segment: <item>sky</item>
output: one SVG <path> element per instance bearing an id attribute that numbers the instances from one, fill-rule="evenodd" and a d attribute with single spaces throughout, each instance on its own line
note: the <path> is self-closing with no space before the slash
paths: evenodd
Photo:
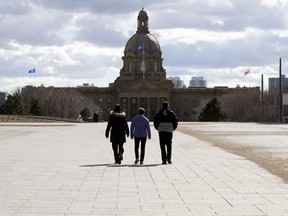
<path id="1" fill-rule="evenodd" d="M 282 74 L 287 74 L 288 62 L 288 0 L 176 0 L 58 0 L 11 0 L 0 2 L 0 91 L 8 92 L 27 85 L 65 87 L 75 87 L 87 83 L 100 87 L 106 87 L 118 77 L 123 64 L 122 58 L 127 41 L 136 33 L 138 12 L 144 7 L 149 17 L 149 31 L 158 41 L 162 50 L 163 66 L 166 70 L 167 76 L 179 76 L 188 87 L 191 76 L 203 76 L 207 83 L 207 87 L 221 86 L 236 87 L 237 85 L 249 87 L 261 86 L 261 73 L 264 77 L 264 89 L 268 88 L 268 77 L 279 77 L 279 59 L 282 58 Z M 27 73 L 32 68 L 36 69 L 36 73 Z M 250 74 L 244 75 L 246 70 L 250 70 Z"/>

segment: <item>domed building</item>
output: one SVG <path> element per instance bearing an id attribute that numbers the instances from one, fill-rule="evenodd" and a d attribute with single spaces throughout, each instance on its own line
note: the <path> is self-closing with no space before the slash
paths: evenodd
<path id="1" fill-rule="evenodd" d="M 124 51 L 123 62 L 123 66 L 120 70 L 120 74 L 113 83 L 110 83 L 108 88 L 101 88 L 89 86 L 83 86 L 79 88 L 83 94 L 91 98 L 100 105 L 102 112 L 99 117 L 107 120 L 110 112 L 116 103 L 120 104 L 125 112 L 128 120 L 131 120 L 137 113 L 137 111 L 140 106 L 145 108 L 147 116 L 152 122 L 157 111 L 161 108 L 162 102 L 166 100 L 170 103 L 171 108 L 177 114 L 179 121 L 196 121 L 204 102 L 207 103 L 212 97 L 216 97 L 240 89 L 238 88 L 219 87 L 209 88 L 204 87 L 182 88 L 174 88 L 173 82 L 166 77 L 166 71 L 163 66 L 163 61 L 161 48 L 159 43 L 155 37 L 149 32 L 149 18 L 146 11 L 142 8 L 139 12 L 137 19 L 137 28 L 136 32 L 127 42 Z M 259 91 L 258 86 L 255 90 Z"/>
<path id="2" fill-rule="evenodd" d="M 123 62 L 123 66 L 120 71 L 120 75 L 114 82 L 109 85 L 113 90 L 117 96 L 116 103 L 120 103 L 123 109 L 127 114 L 127 118 L 130 119 L 137 114 L 137 111 L 140 105 L 146 109 L 146 115 L 152 119 L 160 107 L 161 102 L 170 98 L 170 93 L 173 89 L 173 85 L 172 81 L 166 78 L 166 72 L 163 66 L 162 52 L 159 44 L 156 38 L 151 34 L 150 34 L 148 22 L 149 18 L 145 10 L 142 8 L 137 17 L 137 31 L 128 41 L 125 46 L 124 55 L 122 58 Z"/>
<path id="3" fill-rule="evenodd" d="M 146 111 L 145 114 L 152 122 L 156 113 L 161 107 L 163 101 L 169 101 L 172 110 L 177 114 L 179 121 L 195 121 L 204 105 L 213 97 L 219 97 L 223 95 L 234 91 L 245 90 L 241 88 L 230 88 L 223 86 L 211 88 L 202 87 L 174 88 L 173 82 L 166 77 L 166 71 L 163 66 L 163 61 L 161 48 L 159 43 L 155 37 L 150 33 L 148 24 L 149 18 L 146 12 L 143 8 L 139 12 L 137 19 L 137 28 L 136 32 L 127 42 L 124 50 L 123 65 L 118 76 L 113 83 L 109 83 L 109 87 L 98 87 L 87 85 L 76 87 L 77 90 L 100 106 L 99 120 L 108 120 L 110 112 L 114 107 L 116 103 L 120 104 L 129 121 L 136 115 L 139 107 L 143 107 Z M 253 88 L 259 92 L 259 87 Z M 36 87 L 33 92 L 37 91 Z"/>

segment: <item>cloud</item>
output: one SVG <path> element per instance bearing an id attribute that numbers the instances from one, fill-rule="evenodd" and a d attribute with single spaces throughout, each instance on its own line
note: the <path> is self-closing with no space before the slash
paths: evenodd
<path id="1" fill-rule="evenodd" d="M 99 86 L 107 86 L 116 79 L 123 64 L 122 58 L 125 45 L 131 36 L 136 33 L 138 12 L 144 6 L 148 14 L 150 31 L 157 39 L 161 47 L 164 60 L 163 65 L 169 75 L 182 76 L 187 84 L 192 75 L 203 76 L 212 85 L 227 85 L 246 84 L 241 71 L 247 68 L 251 68 L 250 84 L 259 85 L 260 74 L 264 71 L 266 77 L 277 76 L 279 58 L 283 57 L 283 67 L 287 66 L 288 50 L 288 0 L 250 0 L 248 5 L 246 1 L 234 0 L 213 0 L 209 1 L 195 0 L 182 0 L 178 1 L 166 0 L 153 1 L 149 0 L 142 1 L 128 0 L 83 1 L 71 0 L 12 0 L 0 2 L 0 78 L 1 90 L 10 89 L 14 85 L 23 85 L 31 83 L 31 77 L 26 72 L 33 67 L 37 68 L 37 84 L 64 86 L 78 86 L 83 82 L 92 83 Z"/>

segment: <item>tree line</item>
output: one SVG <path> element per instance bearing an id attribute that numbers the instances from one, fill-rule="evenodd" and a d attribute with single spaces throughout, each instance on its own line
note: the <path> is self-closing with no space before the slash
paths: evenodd
<path id="1" fill-rule="evenodd" d="M 30 88 L 19 89 L 8 95 L 7 99 L 4 104 L 0 108 L 0 114 L 15 115 L 27 115 L 44 116 L 71 119 L 76 119 L 81 114 L 85 121 L 94 113 L 98 113 L 101 111 L 99 105 L 93 100 L 84 96 L 75 88 L 50 88 L 40 87 L 36 88 L 32 87 Z M 218 98 L 215 97 L 209 100 L 203 100 L 197 110 L 200 110 L 197 121 L 222 121 L 245 122 L 275 122 L 279 120 L 279 96 L 277 91 L 265 91 L 263 97 L 263 104 L 261 100 L 260 92 L 254 91 L 250 91 L 248 87 L 247 91 L 234 91 L 236 92 L 226 94 Z M 263 117 L 262 114 L 262 104 L 263 106 Z"/>
<path id="2" fill-rule="evenodd" d="M 77 89 L 71 88 L 50 88 L 40 87 L 36 88 L 30 87 L 32 88 L 18 89 L 8 95 L 6 100 L 4 104 L 0 108 L 0 114 L 13 115 L 26 115 L 43 116 L 60 118 L 69 119 L 77 119 L 80 113 L 84 120 L 88 120 L 93 113 L 98 113 L 100 109 L 99 105 L 92 100 L 82 95 Z"/>

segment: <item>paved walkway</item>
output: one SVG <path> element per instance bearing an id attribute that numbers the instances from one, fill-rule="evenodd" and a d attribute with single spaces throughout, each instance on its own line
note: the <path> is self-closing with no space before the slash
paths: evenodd
<path id="1" fill-rule="evenodd" d="M 277 177 L 244 158 L 226 152 L 207 143 L 201 142 L 195 138 L 176 131 L 174 135 L 173 150 L 173 165 L 161 165 L 161 160 L 157 132 L 152 129 L 152 139 L 147 141 L 146 155 L 144 165 L 133 166 L 134 158 L 133 143 L 130 137 L 125 145 L 124 159 L 121 166 L 113 164 L 112 149 L 108 140 L 104 137 L 105 123 L 70 124 L 64 123 L 55 124 L 51 123 L 31 126 L 23 124 L 8 124 L 0 124 L 0 216 L 60 215 L 87 216 L 91 215 L 124 216 L 152 215 L 159 216 L 184 216 L 193 215 L 198 216 L 233 215 L 274 216 L 288 215 L 288 185 L 284 183 Z"/>

